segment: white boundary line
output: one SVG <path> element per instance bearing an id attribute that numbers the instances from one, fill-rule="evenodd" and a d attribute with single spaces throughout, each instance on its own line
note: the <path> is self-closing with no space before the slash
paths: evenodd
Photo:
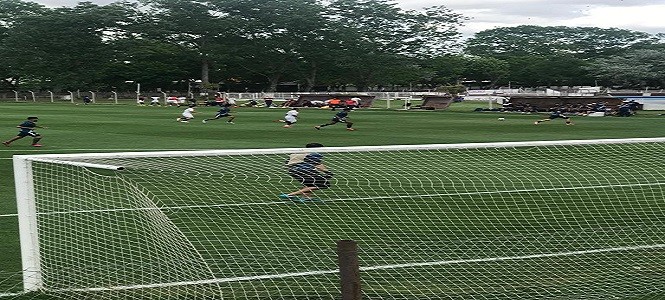
<path id="1" fill-rule="evenodd" d="M 157 151 L 196 151 L 207 150 L 205 149 L 162 149 L 130 148 L 119 148 L 115 149 L 111 148 L 59 148 L 55 149 L 47 148 L 33 149 L 5 148 L 0 150 L 0 152 L 19 152 L 17 151 L 26 152 L 42 152 L 65 151 L 99 151 L 103 152 L 114 151 L 144 151 L 148 152 Z"/>
<path id="2" fill-rule="evenodd" d="M 325 153 L 338 152 L 381 151 L 412 150 L 441 150 L 464 149 L 503 148 L 543 146 L 586 145 L 626 144 L 639 143 L 648 143 L 665 142 L 665 137 L 659 138 L 645 138 L 611 139 L 567 140 L 541 141 L 507 142 L 483 143 L 439 144 L 407 145 L 372 146 L 330 147 L 317 148 L 317 152 Z M 33 160 L 37 158 L 42 161 L 51 160 L 59 161 L 75 158 L 80 159 L 87 158 L 89 159 L 131 157 L 131 158 L 154 157 L 185 157 L 209 155 L 230 155 L 265 154 L 281 154 L 299 152 L 311 151 L 311 149 L 305 148 L 273 148 L 271 149 L 234 149 L 212 150 L 182 151 L 170 150 L 172 151 L 148 152 L 115 152 L 71 154 L 49 154 L 27 155 L 13 155 L 16 157 L 28 160 Z"/>
<path id="3" fill-rule="evenodd" d="M 597 189 L 633 187 L 656 186 L 664 186 L 665 182 L 662 183 L 658 182 L 656 183 L 622 184 L 618 185 L 599 185 L 593 186 L 571 187 L 550 188 L 528 189 L 503 190 L 493 191 L 483 191 L 459 193 L 441 193 L 403 196 L 397 195 L 374 197 L 350 198 L 325 200 L 325 202 L 350 201 L 392 199 L 425 197 L 426 198 L 445 196 L 457 196 L 480 195 L 514 193 L 524 193 L 546 191 L 559 191 L 574 190 Z M 274 201 L 270 202 L 241 203 L 229 204 L 203 205 L 179 206 L 171 206 L 155 208 L 127 208 L 113 209 L 91 210 L 67 211 L 63 211 L 43 213 L 36 213 L 40 215 L 77 214 L 82 213 L 113 212 L 133 211 L 154 210 L 176 210 L 206 208 L 216 208 L 242 206 L 269 205 L 278 204 L 284 204 L 286 201 Z M 2 214 L 0 217 L 17 217 L 17 214 Z"/>
<path id="4" fill-rule="evenodd" d="M 417 267 L 442 266 L 449 265 L 480 263 L 535 259 L 572 256 L 613 252 L 639 250 L 644 250 L 665 248 L 665 244 L 657 244 L 653 245 L 644 245 L 584 250 L 516 256 L 495 257 L 471 259 L 467 259 L 400 264 L 365 267 L 360 267 L 360 271 L 368 271 L 398 269 Z M 152 288 L 196 285 L 207 284 L 214 284 L 255 280 L 296 277 L 315 275 L 335 274 L 340 271 L 337 269 L 333 270 L 326 270 L 278 274 L 223 278 L 218 278 L 203 280 L 184 282 L 177 282 L 122 286 L 92 288 L 47 290 L 53 292 L 87 292 L 128 290 Z"/>

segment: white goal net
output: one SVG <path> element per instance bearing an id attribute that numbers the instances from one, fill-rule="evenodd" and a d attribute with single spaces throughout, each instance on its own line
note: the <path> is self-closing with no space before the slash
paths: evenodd
<path id="1" fill-rule="evenodd" d="M 335 241 L 351 239 L 358 242 L 363 299 L 638 299 L 665 295 L 665 189 L 665 139 L 610 140 L 370 147 L 341 147 L 241 150 L 18 156 L 14 157 L 24 272 L 23 283 L 28 294 L 67 298 L 132 299 L 340 299 L 340 293 Z M 317 199 L 279 198 L 304 186 L 284 166 L 291 153 L 320 153 L 332 174 L 329 188 L 313 192 Z"/>

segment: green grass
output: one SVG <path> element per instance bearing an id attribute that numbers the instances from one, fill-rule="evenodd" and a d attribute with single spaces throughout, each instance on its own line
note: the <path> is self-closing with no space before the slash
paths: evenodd
<path id="1" fill-rule="evenodd" d="M 312 127 L 328 121 L 334 113 L 328 110 L 302 109 L 298 124 L 289 129 L 280 128 L 282 124 L 273 122 L 284 115 L 284 109 L 238 108 L 232 112 L 237 116 L 234 126 L 217 120 L 203 125 L 200 119 L 214 116 L 215 108 L 199 106 L 197 119 L 187 124 L 174 122 L 182 108 L 140 107 L 129 105 L 81 105 L 38 103 L 3 103 L 0 133 L 5 140 L 16 133 L 15 126 L 28 116 L 39 116 L 41 125 L 50 127 L 38 131 L 44 135 L 43 148 L 31 148 L 27 139 L 17 141 L 9 148 L 0 149 L 0 169 L 4 171 L 0 181 L 0 215 L 16 214 L 16 208 L 10 157 L 14 154 L 71 153 L 163 150 L 178 149 L 226 149 L 300 147 L 309 142 L 318 142 L 328 146 L 416 144 L 649 137 L 661 137 L 664 119 L 657 112 L 645 111 L 632 118 L 574 118 L 575 126 L 566 126 L 561 119 L 535 126 L 533 121 L 547 116 L 515 113 L 473 112 L 475 107 L 485 107 L 486 103 L 456 103 L 446 111 L 400 111 L 381 109 L 363 109 L 350 113 L 357 131 L 347 132 L 341 123 L 318 131 Z M 206 224 L 216 224 L 222 232 L 234 231 L 233 225 L 251 219 L 253 229 L 277 226 L 295 241 L 310 243 L 315 250 L 328 247 L 329 240 L 322 240 L 320 228 L 298 226 L 299 220 L 288 220 L 293 214 L 307 216 L 328 231 L 336 230 L 335 236 L 343 237 L 358 232 L 356 223 L 345 223 L 342 211 L 355 211 L 370 220 L 409 218 L 403 225 L 404 236 L 392 237 L 402 240 L 426 241 L 433 234 L 451 242 L 464 235 L 477 239 L 472 246 L 482 250 L 488 226 L 493 225 L 491 242 L 501 242 L 500 238 L 515 228 L 546 225 L 533 208 L 520 203 L 505 202 L 503 207 L 497 207 L 492 196 L 468 199 L 462 196 L 452 199 L 443 196 L 432 201 L 455 201 L 462 206 L 420 214 L 430 209 L 429 202 L 402 204 L 399 211 L 391 212 L 394 203 L 378 202 L 352 203 L 353 207 L 330 203 L 323 206 L 283 207 L 270 212 L 280 217 L 265 219 L 241 208 L 228 215 L 229 222 L 221 224 L 203 211 L 199 217 Z M 484 274 L 486 266 L 455 266 L 444 271 L 432 266 L 414 270 L 387 270 L 382 277 L 366 283 L 369 296 L 380 300 L 396 293 L 419 295 L 408 288 L 422 285 L 415 274 L 424 272 L 451 276 L 445 284 L 437 279 L 419 297 L 437 298 L 446 295 L 455 298 L 486 297 L 480 292 L 455 288 L 469 283 L 469 278 L 489 282 L 484 288 L 487 295 L 495 295 L 505 288 L 500 282 L 522 282 L 525 286 L 509 293 L 536 295 L 540 288 L 558 286 L 574 289 L 576 284 L 592 284 L 603 281 L 607 275 L 593 271 L 624 270 L 632 266 L 619 264 L 615 266 L 599 265 L 597 261 L 586 261 L 585 265 L 572 268 L 562 277 L 535 280 L 528 275 L 542 271 L 540 261 L 529 265 L 512 264 L 488 267 L 497 274 Z M 0 217 L 0 283 L 1 291 L 20 291 L 20 278 L 2 279 L 3 274 L 13 275 L 21 270 L 16 217 Z M 604 207 L 604 198 L 567 194 L 574 198 L 587 198 L 585 205 L 599 209 L 586 212 L 580 220 L 594 220 L 584 226 L 589 232 L 578 233 L 573 244 L 553 245 L 551 251 L 567 251 L 593 246 L 587 238 L 603 236 L 593 229 L 621 225 L 611 209 Z M 429 255 L 438 260 L 466 255 L 452 245 L 421 245 L 404 251 L 413 251 L 414 256 L 423 258 Z M 549 200 L 544 207 L 565 217 L 575 213 L 566 200 L 550 199 L 547 193 L 537 193 L 531 197 Z M 250 263 L 239 261 L 233 274 L 244 271 L 250 273 L 285 254 L 277 252 L 274 259 L 269 253 L 262 253 L 262 258 Z M 234 244 L 275 244 L 270 233 L 244 236 L 240 233 L 227 242 Z M 310 263 L 295 264 L 302 268 L 327 269 L 324 264 L 332 261 L 328 253 L 309 253 Z M 496 212 L 521 213 L 523 217 L 507 221 L 487 219 L 466 220 L 455 218 L 467 215 L 478 217 Z M 334 293 L 329 286 L 298 287 L 301 298 L 319 299 L 322 294 Z M 391 264 L 400 262 L 399 251 L 385 249 L 365 256 Z M 359 240 L 379 244 L 385 237 L 383 224 L 375 224 Z M 519 256 L 520 248 L 487 249 L 486 257 Z M 482 176 L 495 160 L 489 159 L 478 165 L 460 166 L 470 173 Z M 659 203 L 640 203 L 645 207 L 654 208 L 636 217 L 657 222 L 659 218 L 648 213 L 663 208 Z M 421 228 L 435 228 L 439 219 L 450 219 L 451 224 L 437 232 L 421 232 Z M 232 283 L 224 293 L 231 294 L 248 289 L 249 283 Z M 635 234 L 646 240 L 659 240 L 655 232 L 640 231 Z M 257 298 L 267 297 L 281 289 L 275 288 L 255 292 Z M 315 275 L 312 282 L 334 281 L 334 275 Z M 644 268 L 662 267 L 664 259 L 655 257 Z M 294 278 L 274 283 L 285 289 L 293 289 Z M 552 237 L 571 240 L 568 232 L 553 230 Z M 630 254 L 630 262 L 638 261 L 641 255 L 656 256 L 654 252 Z M 456 185 L 446 186 L 446 190 L 463 192 L 464 181 Z M 513 161 L 530 165 L 540 163 L 522 156 Z M 571 184 L 594 176 L 593 172 L 571 179 Z M 608 245 L 630 244 L 616 236 Z M 516 277 L 504 280 L 502 272 L 512 271 Z M 662 285 L 662 277 L 656 274 L 648 278 Z M 525 240 L 542 242 L 538 236 L 524 236 Z M 507 176 L 529 176 L 508 170 Z M 175 218 L 183 226 L 198 226 Z M 215 199 L 198 199 L 204 203 L 214 203 Z M 577 262 L 559 262 L 563 266 L 572 266 Z M 340 166 L 345 162 L 332 160 L 333 165 Z M 160 176 L 150 172 L 136 176 Z M 256 195 L 272 191 L 257 189 Z M 427 171 L 427 161 L 418 169 Z M 368 190 L 364 196 L 378 196 Z M 616 177 L 627 176 L 616 170 Z M 277 245 L 281 250 L 290 244 Z M 610 168 L 604 174 L 615 174 Z M 603 157 L 614 155 L 609 150 Z M 323 195 L 332 196 L 333 189 Z M 275 225 L 276 220 L 282 220 L 283 224 Z M 619 196 L 627 191 L 615 191 Z M 209 257 L 219 262 L 221 257 Z M 591 271 L 580 273 L 585 267 Z M 422 216 L 438 216 L 429 219 Z"/>

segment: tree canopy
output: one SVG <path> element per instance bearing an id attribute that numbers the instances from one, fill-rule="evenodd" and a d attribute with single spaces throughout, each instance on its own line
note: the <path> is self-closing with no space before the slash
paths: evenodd
<path id="1" fill-rule="evenodd" d="M 184 83 L 199 80 L 207 87 L 228 90 L 277 91 L 284 82 L 303 91 L 355 88 L 359 90 L 420 88 L 427 89 L 469 81 L 484 82 L 488 87 L 509 84 L 527 86 L 558 85 L 584 85 L 599 82 L 612 86 L 637 87 L 645 86 L 660 87 L 664 86 L 661 62 L 664 55 L 663 36 L 615 28 L 531 26 L 504 27 L 480 32 L 464 41 L 458 29 L 468 18 L 443 6 L 434 6 L 418 11 L 401 9 L 391 0 L 143 0 L 137 2 L 121 1 L 102 6 L 85 1 L 73 7 L 48 8 L 28 1 L 0 0 L 0 71 L 3 77 L 1 89 L 47 89 L 51 90 L 132 88 L 125 81 L 139 82 L 147 89 L 182 87 Z"/>

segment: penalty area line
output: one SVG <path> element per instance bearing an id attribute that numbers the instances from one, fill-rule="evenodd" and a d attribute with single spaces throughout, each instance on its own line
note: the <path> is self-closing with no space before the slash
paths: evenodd
<path id="1" fill-rule="evenodd" d="M 644 245 L 595 249 L 550 253 L 515 256 L 495 257 L 472 259 L 467 259 L 413 263 L 377 266 L 359 267 L 360 271 L 371 271 L 408 268 L 465 264 L 508 261 L 561 257 L 595 254 L 612 252 L 655 249 L 665 248 L 665 244 L 657 244 L 653 245 Z M 204 280 L 181 282 L 120 286 L 79 289 L 64 289 L 52 290 L 55 292 L 83 292 L 106 291 L 131 290 L 151 288 L 155 288 L 209 284 L 214 284 L 245 281 L 271 279 L 277 279 L 315 275 L 337 274 L 339 269 L 333 270 L 325 270 L 291 273 L 223 278 L 216 278 Z"/>
<path id="2" fill-rule="evenodd" d="M 348 198 L 328 199 L 324 201 L 330 203 L 346 201 L 354 201 L 367 200 L 371 201 L 391 199 L 402 199 L 444 197 L 500 194 L 511 193 L 524 193 L 548 191 L 559 191 L 574 190 L 597 189 L 620 188 L 631 187 L 658 186 L 665 185 L 665 183 L 656 182 L 656 183 L 623 184 L 613 185 L 599 185 L 593 186 L 571 187 L 548 188 L 528 189 L 501 190 L 493 191 L 483 191 L 456 193 L 437 193 L 433 194 L 396 195 L 369 197 Z M 138 208 L 124 208 L 96 210 L 61 211 L 37 213 L 37 215 L 46 215 L 69 214 L 107 212 L 119 212 L 144 211 L 157 210 L 168 211 L 192 209 L 215 208 L 246 206 L 263 205 L 284 204 L 284 201 L 272 201 L 270 202 L 238 203 L 224 204 L 200 205 Z M 18 214 L 5 214 L 0 217 L 16 217 Z"/>

